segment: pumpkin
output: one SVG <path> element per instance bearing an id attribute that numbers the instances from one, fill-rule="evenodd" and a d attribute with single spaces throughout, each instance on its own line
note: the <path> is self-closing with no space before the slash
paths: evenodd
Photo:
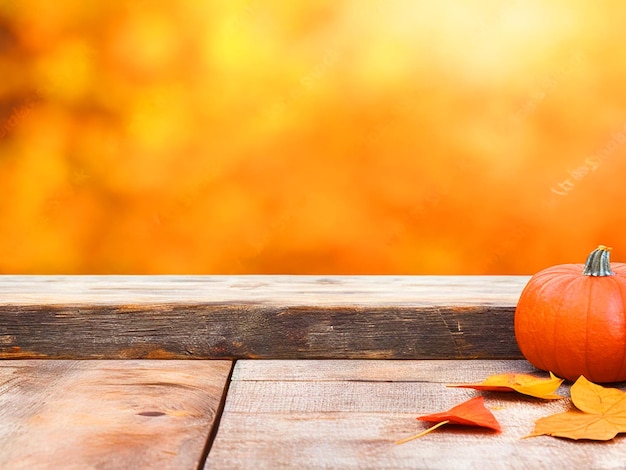
<path id="1" fill-rule="evenodd" d="M 536 367 L 572 381 L 582 375 L 590 381 L 602 383 L 626 380 L 626 263 L 610 263 L 610 248 L 601 245 L 589 255 L 585 264 L 567 264 L 550 267 L 532 276 L 522 292 L 516 308 L 514 320 L 515 335 L 520 351 L 528 361 Z"/>

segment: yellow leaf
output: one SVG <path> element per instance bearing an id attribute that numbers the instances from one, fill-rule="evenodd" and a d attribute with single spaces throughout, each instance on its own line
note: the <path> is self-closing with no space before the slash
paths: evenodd
<path id="1" fill-rule="evenodd" d="M 571 400 L 578 410 L 565 412 L 541 418 L 536 421 L 534 431 L 526 437 L 533 437 L 544 435 L 574 439 L 609 440 L 614 438 L 619 433 L 626 432 L 626 393 L 614 388 L 606 388 L 591 382 L 581 376 L 571 388 Z"/>
<path id="2" fill-rule="evenodd" d="M 493 375 L 489 377 L 480 383 L 471 384 L 449 385 L 449 387 L 466 388 L 472 388 L 477 390 L 498 391 L 515 391 L 522 394 L 544 399 L 559 399 L 563 397 L 554 393 L 564 380 L 554 376 L 550 371 L 550 378 L 539 378 L 531 375 L 510 373 Z"/>

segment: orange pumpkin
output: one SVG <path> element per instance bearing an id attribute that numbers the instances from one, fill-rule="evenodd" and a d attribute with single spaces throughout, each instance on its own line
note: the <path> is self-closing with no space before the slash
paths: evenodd
<path id="1" fill-rule="evenodd" d="M 586 264 L 567 264 L 550 267 L 533 275 L 521 294 L 515 313 L 515 336 L 521 352 L 531 364 L 540 369 L 552 372 L 558 376 L 574 381 L 581 375 L 594 382 L 612 382 L 626 380 L 626 263 L 610 263 L 610 248 L 601 245 L 589 255 Z"/>

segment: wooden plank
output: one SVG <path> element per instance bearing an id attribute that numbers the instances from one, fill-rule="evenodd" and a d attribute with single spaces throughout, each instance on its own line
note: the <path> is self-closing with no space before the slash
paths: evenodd
<path id="1" fill-rule="evenodd" d="M 343 358 L 376 359 L 521 358 L 513 333 L 514 308 L 520 293 L 528 278 L 524 276 L 149 276 L 0 276 L 0 358 L 65 358 L 69 359 L 140 358 Z"/>
<path id="2" fill-rule="evenodd" d="M 308 382 L 339 381 L 392 382 L 423 382 L 447 384 L 457 381 L 459 375 L 458 366 L 463 368 L 464 380 L 479 381 L 491 374 L 510 372 L 512 368 L 519 373 L 538 373 L 537 369 L 525 360 L 469 360 L 465 361 L 435 360 L 424 361 L 406 360 L 383 361 L 373 360 L 265 360 L 261 362 L 243 360 L 238 362 L 232 377 L 232 381 L 276 381 L 278 377 L 283 382 L 304 381 Z"/>
<path id="3" fill-rule="evenodd" d="M 626 451 L 626 440 L 619 437 L 609 442 L 577 442 L 547 437 L 520 439 L 532 431 L 536 418 L 568 409 L 568 400 L 544 401 L 515 394 L 483 392 L 487 404 L 502 425 L 503 433 L 496 433 L 451 426 L 402 445 L 396 445 L 395 441 L 413 435 L 430 426 L 414 419 L 420 415 L 444 410 L 481 393 L 473 390 L 448 388 L 443 384 L 480 380 L 493 373 L 533 371 L 532 367 L 522 361 L 473 361 L 333 361 L 239 361 L 236 366 L 218 433 L 206 463 L 206 469 L 350 468 L 379 469 L 449 469 L 453 468 L 490 469 L 622 468 Z M 560 391 L 568 393 L 566 385 Z"/>
<path id="4" fill-rule="evenodd" d="M 148 276 L 126 275 L 45 275 L 0 275 L 0 305 L 168 305 L 173 304 L 192 305 L 208 303 L 227 304 L 259 304 L 276 307 L 293 306 L 307 307 L 311 306 L 334 307 L 343 306 L 366 307 L 397 306 L 421 306 L 425 307 L 506 305 L 515 304 L 523 287 L 528 280 L 528 276 L 336 276 L 286 275 L 158 275 Z"/>
<path id="5" fill-rule="evenodd" d="M 186 469 L 198 468 L 204 457 L 203 453 L 233 364 L 229 361 L 71 361 L 22 360 L 0 362 L 0 469 L 58 468 L 69 469 L 100 468 L 131 469 L 139 468 Z"/>

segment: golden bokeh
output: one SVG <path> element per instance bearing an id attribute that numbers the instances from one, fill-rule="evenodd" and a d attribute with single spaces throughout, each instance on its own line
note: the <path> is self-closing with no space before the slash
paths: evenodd
<path id="1" fill-rule="evenodd" d="M 626 260 L 625 190 L 622 182 L 626 167 L 626 59 L 621 40 L 626 9 L 621 1 L 582 2 L 527 0 L 441 0 L 423 3 L 409 0 L 351 0 L 304 2 L 244 0 L 215 1 L 117 0 L 0 0 L 0 273 L 266 273 L 529 274 L 556 263 L 580 262 L 600 243 L 614 247 L 614 261 Z"/>

